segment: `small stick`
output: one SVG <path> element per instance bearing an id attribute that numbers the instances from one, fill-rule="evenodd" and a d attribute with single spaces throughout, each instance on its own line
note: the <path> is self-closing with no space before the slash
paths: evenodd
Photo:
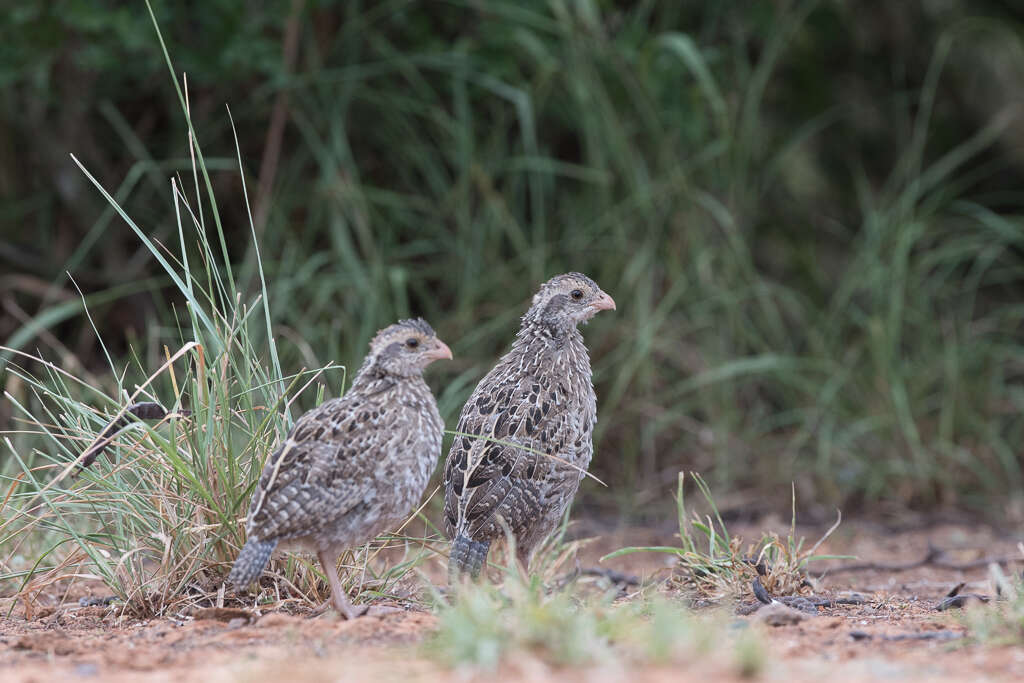
<path id="1" fill-rule="evenodd" d="M 898 641 L 921 640 L 939 640 L 943 641 L 960 639 L 965 636 L 961 633 L 947 630 L 916 633 L 907 633 L 892 635 L 883 634 L 876 637 L 880 640 L 894 642 Z M 864 631 L 856 630 L 850 632 L 850 637 L 854 640 L 858 641 L 867 640 L 872 640 L 875 636 Z"/>
<path id="2" fill-rule="evenodd" d="M 927 566 L 932 566 L 944 569 L 960 571 L 987 567 L 991 564 L 1005 565 L 1015 562 L 1024 562 L 1024 557 L 1004 556 L 1006 557 L 987 558 L 961 563 L 950 562 L 943 559 L 945 551 L 930 545 L 927 554 L 920 560 L 904 563 L 879 563 L 873 562 L 848 564 L 824 570 L 824 574 L 831 575 L 864 571 L 900 572 Z"/>
<path id="3" fill-rule="evenodd" d="M 190 416 L 192 411 L 183 409 L 171 414 L 156 402 L 141 402 L 129 406 L 120 417 L 109 423 L 102 431 L 97 439 L 79 458 L 79 466 L 81 471 L 91 465 L 113 440 L 117 433 L 131 422 L 130 415 L 142 420 L 161 420 L 171 415 Z"/>
<path id="4" fill-rule="evenodd" d="M 760 603 L 767 604 L 771 604 L 772 600 L 766 589 L 761 582 L 759 577 L 755 577 L 752 583 L 753 594 Z"/>

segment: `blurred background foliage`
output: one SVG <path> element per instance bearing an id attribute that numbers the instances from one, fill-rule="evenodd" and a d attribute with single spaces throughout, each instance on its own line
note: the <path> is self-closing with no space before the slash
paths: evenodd
<path id="1" fill-rule="evenodd" d="M 761 493 L 785 501 L 792 480 L 801 504 L 961 506 L 998 511 L 1020 497 L 1024 354 L 1024 117 L 1024 8 L 1000 0 L 675 2 L 588 0 L 157 2 L 154 7 L 210 168 L 240 287 L 255 296 L 260 283 L 226 104 L 236 126 L 284 371 L 359 361 L 373 331 L 400 316 L 423 314 L 455 350 L 456 361 L 430 373 L 450 427 L 467 393 L 507 345 L 537 283 L 570 268 L 590 273 L 620 305 L 588 326 L 601 414 L 594 471 L 611 489 L 586 482 L 584 502 L 595 512 L 641 514 L 664 502 L 680 468 L 702 471 L 728 505 L 756 506 Z M 155 370 L 178 333 L 181 301 L 152 256 L 70 161 L 73 152 L 156 241 L 177 243 L 170 177 L 191 181 L 186 125 L 146 7 L 142 3 L 54 0 L 11 7 L 0 19 L 0 344 L 42 355 L 110 387 L 116 383 L 76 285 L 117 368 L 133 353 Z M 24 386 L 7 373 L 4 389 L 31 405 Z M 14 423 L 6 400 L 0 422 Z"/>

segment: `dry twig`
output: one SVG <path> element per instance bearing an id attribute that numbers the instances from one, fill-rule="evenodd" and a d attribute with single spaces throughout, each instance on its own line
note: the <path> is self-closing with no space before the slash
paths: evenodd
<path id="1" fill-rule="evenodd" d="M 99 455 L 101 455 L 113 440 L 117 433 L 131 422 L 130 415 L 142 420 L 162 420 L 170 416 L 191 416 L 191 411 L 183 409 L 173 413 L 168 411 L 155 402 L 140 402 L 127 407 L 120 416 L 109 423 L 103 430 L 92 445 L 83 452 L 78 461 L 81 469 L 89 467 Z"/>
<path id="2" fill-rule="evenodd" d="M 928 566 L 957 571 L 964 571 L 986 567 L 992 564 L 1005 565 L 1015 562 L 1024 562 L 1024 557 L 1008 556 L 981 559 L 962 563 L 952 562 L 944 559 L 946 552 L 930 544 L 927 554 L 919 560 L 903 563 L 880 563 L 876 562 L 854 563 L 826 569 L 823 574 L 832 575 L 864 571 L 901 572 Z"/>

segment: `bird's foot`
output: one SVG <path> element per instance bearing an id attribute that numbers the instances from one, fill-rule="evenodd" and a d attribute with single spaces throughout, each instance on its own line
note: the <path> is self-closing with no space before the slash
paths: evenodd
<path id="1" fill-rule="evenodd" d="M 353 620 L 363 616 L 383 616 L 406 611 L 401 608 L 387 605 L 352 605 L 342 606 L 334 604 L 331 600 L 316 609 L 310 616 L 311 619 L 329 612 L 333 609 L 337 616 L 345 620 Z"/>
<path id="2" fill-rule="evenodd" d="M 387 605 L 362 605 L 338 604 L 332 600 L 328 600 L 315 609 L 310 613 L 308 618 L 314 618 L 322 616 L 334 610 L 340 618 L 347 620 L 352 620 L 364 616 L 382 616 L 406 611 L 399 607 Z"/>
<path id="3" fill-rule="evenodd" d="M 333 603 L 330 599 L 312 610 L 308 616 L 308 618 L 315 618 L 325 614 L 334 607 Z"/>
<path id="4" fill-rule="evenodd" d="M 348 610 L 343 609 L 338 605 L 339 612 L 345 619 L 350 620 L 364 616 L 382 616 L 397 613 L 405 611 L 398 607 L 386 605 L 361 605 L 357 606 L 349 606 Z"/>
<path id="5" fill-rule="evenodd" d="M 347 620 L 353 620 L 366 614 L 369 610 L 369 606 L 365 605 L 356 606 L 350 605 L 344 605 L 336 604 L 335 606 L 341 616 Z"/>
<path id="6" fill-rule="evenodd" d="M 342 619 L 343 620 L 353 620 L 368 613 L 370 606 L 362 605 L 358 606 L 348 605 L 338 605 L 333 600 L 328 600 L 313 610 L 308 616 L 310 619 L 322 617 L 328 620 Z"/>

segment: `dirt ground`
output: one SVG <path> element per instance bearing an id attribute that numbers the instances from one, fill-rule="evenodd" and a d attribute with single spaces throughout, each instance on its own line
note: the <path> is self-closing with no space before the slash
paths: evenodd
<path id="1" fill-rule="evenodd" d="M 255 681 L 440 680 L 619 681 L 739 680 L 734 665 L 711 654 L 687 666 L 554 668 L 526 656 L 493 673 L 475 675 L 445 669 L 428 656 L 426 640 L 436 626 L 435 616 L 423 611 L 404 611 L 345 622 L 330 614 L 317 617 L 270 612 L 253 619 L 232 612 L 119 623 L 112 607 L 80 606 L 77 599 L 58 604 L 54 596 L 28 621 L 16 605 L 12 618 L 0 617 L 0 681 Z M 858 556 L 858 562 L 914 563 L 928 557 L 930 547 L 944 551 L 930 562 L 908 569 L 862 570 L 823 576 L 814 592 L 838 597 L 852 590 L 866 598 L 863 604 L 827 606 L 795 623 L 773 627 L 766 608 L 734 619 L 763 634 L 769 652 L 761 680 L 910 681 L 1024 680 L 1024 646 L 982 646 L 961 638 L 965 631 L 962 609 L 937 611 L 934 606 L 958 583 L 967 582 L 963 592 L 992 593 L 982 558 L 1024 556 L 1018 536 L 982 526 L 946 525 L 901 531 L 870 523 L 845 523 L 820 552 Z M 580 557 L 580 566 L 598 566 L 597 557 L 608 550 L 628 545 L 670 541 L 656 533 L 633 530 L 605 533 Z M 621 557 L 601 565 L 644 577 L 663 575 L 667 556 L 647 555 Z M 816 577 L 829 566 L 850 565 L 852 560 L 835 560 L 811 568 Z M 78 585 L 77 592 L 102 594 L 102 586 Z M 813 541 L 822 530 L 806 529 L 802 532 Z M 1019 572 L 1024 564 L 1018 561 L 1008 566 Z"/>

